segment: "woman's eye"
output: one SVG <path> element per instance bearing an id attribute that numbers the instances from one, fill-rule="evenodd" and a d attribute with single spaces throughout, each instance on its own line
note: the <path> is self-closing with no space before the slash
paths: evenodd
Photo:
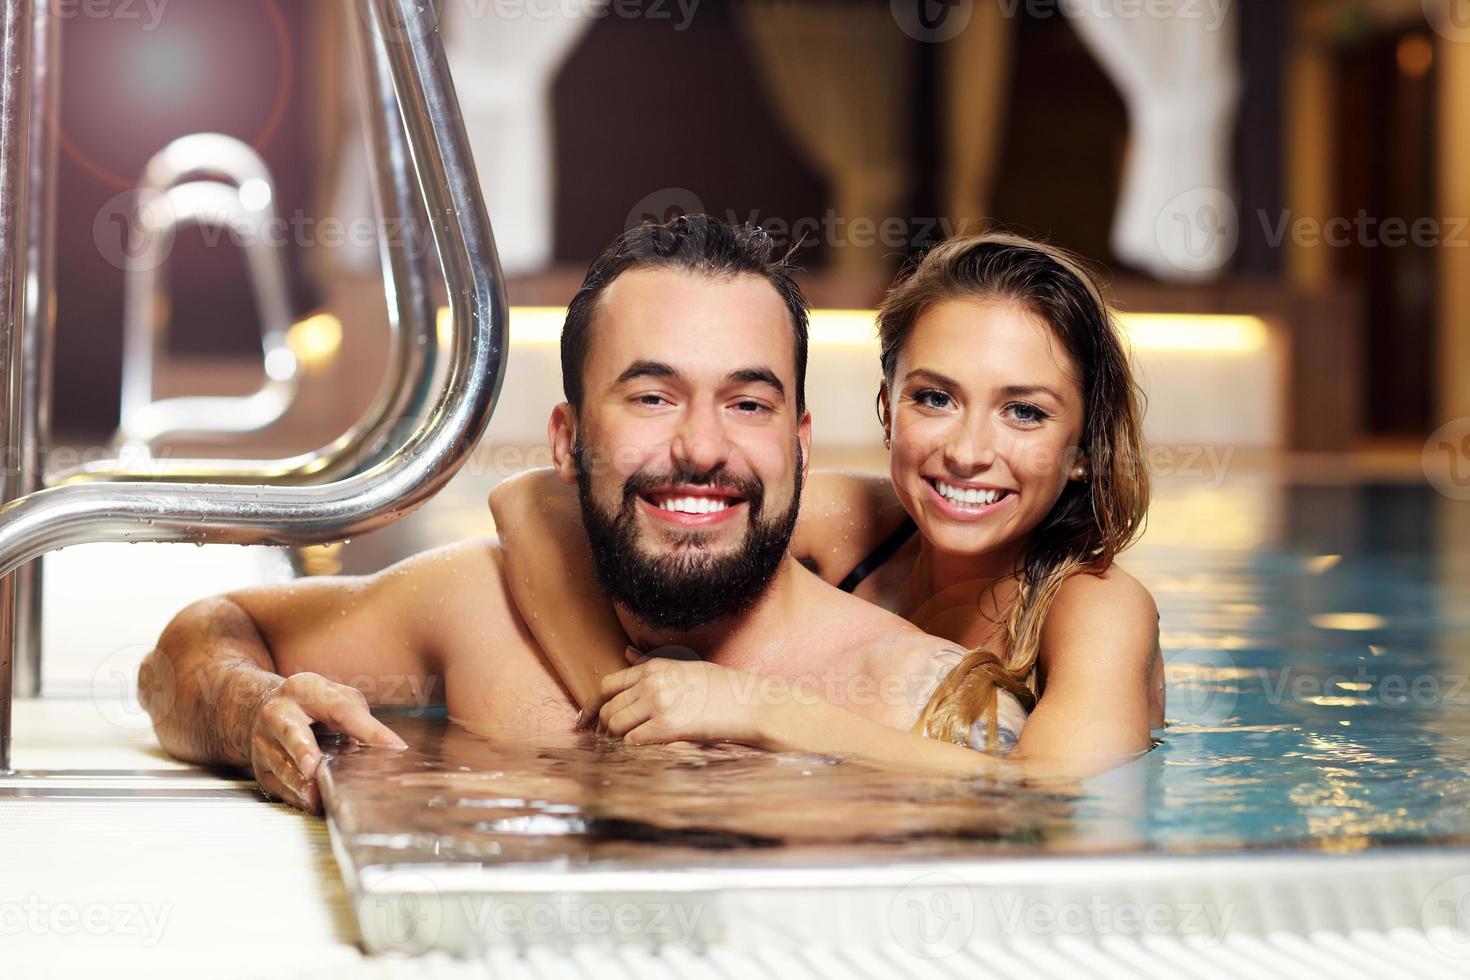
<path id="1" fill-rule="evenodd" d="M 1011 413 L 1013 418 L 1022 423 L 1033 425 L 1042 423 L 1050 418 L 1048 414 L 1037 406 L 1026 403 L 1014 403 L 1005 409 Z"/>
<path id="2" fill-rule="evenodd" d="M 935 389 L 923 389 L 913 394 L 913 400 L 922 407 L 934 409 L 946 409 L 952 406 L 953 402 L 951 397 L 948 393 Z"/>

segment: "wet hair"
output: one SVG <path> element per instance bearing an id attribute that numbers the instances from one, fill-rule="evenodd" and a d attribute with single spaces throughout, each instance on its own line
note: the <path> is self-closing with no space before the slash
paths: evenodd
<path id="1" fill-rule="evenodd" d="M 791 318 L 796 379 L 795 396 L 798 416 L 806 411 L 804 389 L 808 343 L 808 301 L 792 277 L 796 270 L 789 262 L 790 252 L 780 253 L 771 236 L 758 226 L 729 224 L 705 215 L 680 216 L 662 224 L 647 222 L 620 235 L 590 265 L 584 281 L 570 303 L 561 337 L 561 362 L 565 400 L 575 409 L 580 409 L 583 396 L 583 369 L 592 337 L 592 323 L 598 299 L 622 273 L 639 268 L 667 268 L 694 272 L 717 278 L 757 275 L 768 281 L 784 301 Z"/>
<path id="2" fill-rule="evenodd" d="M 885 383 L 891 391 L 897 360 L 923 313 L 948 300 L 990 300 L 1014 303 L 1042 319 L 1069 356 L 1083 392 L 1084 419 L 1079 451 L 1088 460 L 1089 479 L 1068 482 L 1057 502 L 1037 526 L 1015 572 L 1020 588 L 1001 621 L 1009 648 L 1003 658 L 983 649 L 971 651 L 930 698 L 914 730 L 951 741 L 968 741 L 973 722 L 989 713 L 990 741 L 994 743 L 999 689 L 1015 695 L 1029 710 L 1040 693 L 1036 668 L 1042 625 L 1063 583 L 1074 574 L 1103 572 L 1141 533 L 1150 497 L 1141 430 L 1143 404 L 1120 328 L 1095 278 L 1079 260 L 1060 248 L 1012 235 L 992 232 L 950 240 L 929 251 L 888 293 L 879 312 L 880 357 Z"/>

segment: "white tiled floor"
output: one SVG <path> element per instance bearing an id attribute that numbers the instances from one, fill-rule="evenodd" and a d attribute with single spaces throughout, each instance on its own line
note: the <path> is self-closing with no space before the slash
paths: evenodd
<path id="1" fill-rule="evenodd" d="M 22 700 L 15 705 L 15 764 L 22 776 L 0 780 L 0 940 L 6 977 L 106 975 L 261 977 L 360 963 L 354 926 L 330 850 L 324 821 L 261 800 L 247 783 L 180 764 L 159 750 L 150 732 L 117 725 L 119 704 L 81 698 Z M 77 794 L 68 799 L 28 798 L 23 794 L 39 786 L 38 771 L 48 771 L 45 789 Z"/>

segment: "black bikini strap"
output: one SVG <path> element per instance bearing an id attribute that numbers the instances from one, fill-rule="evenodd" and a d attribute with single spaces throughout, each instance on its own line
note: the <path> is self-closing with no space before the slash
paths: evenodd
<path id="1" fill-rule="evenodd" d="M 851 593 L 869 575 L 889 559 L 917 530 L 917 526 L 911 517 L 906 517 L 903 523 L 897 528 L 854 568 L 841 582 L 837 587 L 842 591 Z"/>

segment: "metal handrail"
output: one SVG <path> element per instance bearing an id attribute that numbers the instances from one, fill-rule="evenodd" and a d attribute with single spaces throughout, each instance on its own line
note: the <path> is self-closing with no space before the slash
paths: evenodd
<path id="1" fill-rule="evenodd" d="M 321 543 L 374 530 L 410 512 L 447 481 L 484 430 L 503 377 L 507 307 L 492 236 L 477 184 L 439 35 L 430 15 L 413 0 L 368 0 L 375 23 L 396 13 L 395 40 L 386 46 L 393 86 L 402 108 L 407 138 L 446 281 L 453 324 L 453 355 L 442 395 L 420 427 L 388 459 L 351 478 L 315 487 L 178 485 L 159 483 L 82 484 L 48 488 L 0 506 L 0 576 L 44 552 L 86 541 L 161 541 L 288 545 Z"/>
<path id="2" fill-rule="evenodd" d="M 279 459 L 115 459 L 96 461 L 47 475 L 47 484 L 53 486 L 110 481 L 153 482 L 268 483 L 278 485 L 311 485 L 363 472 L 385 457 L 402 438 L 405 425 L 414 425 L 428 412 L 438 360 L 437 309 L 430 283 L 434 245 L 416 183 L 386 50 L 368 19 L 353 12 L 348 20 L 361 26 L 352 36 L 367 139 L 375 209 L 380 228 L 379 251 L 392 341 L 389 364 L 375 398 L 358 423 L 326 446 L 306 453 Z M 350 8 L 359 0 L 345 0 Z"/>
<path id="3" fill-rule="evenodd" d="M 141 190 L 162 193 L 174 186 L 191 180 L 206 179 L 226 182 L 239 188 L 254 179 L 273 186 L 272 177 L 264 161 L 254 149 L 236 138 L 224 134 L 203 132 L 191 134 L 175 139 L 154 155 L 145 166 L 139 185 Z"/>
<path id="4" fill-rule="evenodd" d="M 59 65 L 60 49 L 55 0 L 36 0 L 33 14 L 31 62 L 32 79 L 29 157 L 25 172 L 28 183 L 25 308 L 23 324 L 18 456 L 19 494 L 34 492 L 44 485 L 45 454 L 50 440 L 54 318 L 54 242 L 56 187 L 48 175 L 56 172 L 58 142 L 54 123 L 59 105 Z M 24 696 L 35 696 L 40 690 L 42 563 L 30 562 L 16 571 L 9 582 L 0 582 L 0 589 L 14 583 L 14 631 L 8 636 L 0 629 L 0 656 L 13 649 L 14 689 Z"/>
<path id="5" fill-rule="evenodd" d="M 227 436 L 257 432 L 280 420 L 296 397 L 300 371 L 286 339 L 292 315 L 281 243 L 270 240 L 271 229 L 278 224 L 274 183 L 264 160 L 247 144 L 224 134 L 197 133 L 174 140 L 147 163 L 138 192 L 140 207 L 125 265 L 123 372 L 119 424 L 114 445 L 148 447 L 168 434 Z M 176 231 L 189 224 L 244 235 L 238 243 L 243 251 L 259 317 L 265 382 L 247 396 L 154 398 L 155 369 L 164 352 L 168 315 L 164 270 Z"/>
<path id="6" fill-rule="evenodd" d="M 285 264 L 279 247 L 267 239 L 275 212 L 272 200 L 253 203 L 239 187 L 217 181 L 198 180 L 170 186 L 156 196 L 157 205 L 140 213 L 126 269 L 123 372 L 119 427 L 113 444 L 146 448 L 167 435 L 228 436 L 259 432 L 282 418 L 297 395 L 299 378 L 298 362 L 285 341 L 291 315 L 287 292 Z M 186 396 L 155 399 L 154 373 L 165 347 L 167 323 L 163 268 L 171 241 L 178 229 L 190 224 L 246 234 L 241 243 L 261 323 L 261 350 L 266 379 L 256 391 L 244 396 Z"/>
<path id="7" fill-rule="evenodd" d="M 23 236 L 29 229 L 27 202 L 30 194 L 28 160 L 33 12 L 31 0 L 6 0 L 0 37 L 0 369 L 0 433 L 7 449 L 19 445 L 23 421 L 17 409 L 24 393 L 17 368 L 21 366 L 23 325 L 25 321 L 25 283 L 28 255 Z M 17 606 L 16 579 L 0 579 L 0 773 L 9 770 L 13 659 Z M 21 494 L 21 468 L 7 466 L 0 470 L 0 501 L 8 501 Z"/>
<path id="8" fill-rule="evenodd" d="M 372 531 L 410 512 L 436 492 L 457 470 L 487 427 L 503 378 L 508 323 L 504 283 L 440 37 L 430 8 L 413 0 L 364 0 L 379 31 L 392 22 L 394 38 L 384 44 L 392 85 L 400 105 L 407 143 L 448 289 L 453 351 L 443 388 L 427 417 L 400 448 L 365 472 L 332 483 L 311 487 L 198 485 L 154 483 L 77 484 L 44 489 L 0 506 L 0 577 L 49 550 L 86 542 L 158 541 L 290 545 L 315 544 Z M 7 121 L 10 116 L 13 73 L 6 73 L 4 94 Z M 0 751 L 0 771 L 8 766 L 8 727 Z M 9 0 L 7 11 L 29 6 L 24 0 Z M 9 688 L 0 707 L 8 723 Z M 0 150 L 10 147 L 9 133 Z"/>

